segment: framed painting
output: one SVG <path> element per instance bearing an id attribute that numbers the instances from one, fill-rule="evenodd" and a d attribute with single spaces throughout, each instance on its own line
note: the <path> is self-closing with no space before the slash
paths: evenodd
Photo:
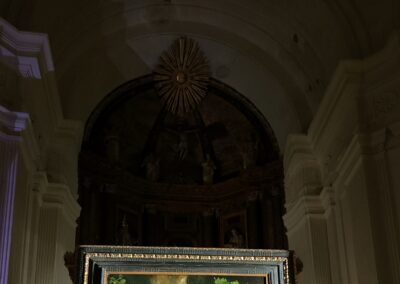
<path id="1" fill-rule="evenodd" d="M 293 257 L 291 251 L 277 250 L 222 249 L 202 248 L 149 247 L 85 246 L 81 246 L 80 254 L 79 284 L 294 284 Z"/>

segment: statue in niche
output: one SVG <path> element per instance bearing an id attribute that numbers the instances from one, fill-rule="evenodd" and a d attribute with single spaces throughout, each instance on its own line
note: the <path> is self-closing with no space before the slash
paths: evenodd
<path id="1" fill-rule="evenodd" d="M 207 158 L 205 162 L 202 163 L 203 173 L 203 183 L 207 185 L 209 185 L 213 183 L 213 179 L 215 167 L 214 163 L 211 159 L 209 155 L 207 153 Z"/>
<path id="2" fill-rule="evenodd" d="M 178 161 L 184 161 L 187 156 L 189 152 L 189 141 L 188 136 L 192 134 L 193 133 L 198 133 L 199 129 L 184 130 L 183 131 L 182 126 L 178 126 L 177 130 L 166 128 L 165 129 L 166 131 L 175 135 L 178 137 L 178 143 L 172 146 L 171 148 L 175 153 Z"/>
<path id="3" fill-rule="evenodd" d="M 184 133 L 179 133 L 179 141 L 177 147 L 177 152 L 178 158 L 181 162 L 182 161 L 186 158 L 188 151 L 188 144 L 187 135 Z"/>
<path id="4" fill-rule="evenodd" d="M 118 245 L 126 246 L 137 245 L 139 241 L 131 237 L 129 230 L 129 226 L 127 222 L 127 218 L 126 215 L 124 215 L 122 220 L 119 232 L 117 237 L 117 241 Z"/>
<path id="5" fill-rule="evenodd" d="M 149 154 L 151 155 L 147 156 L 144 162 L 144 166 L 146 167 L 146 179 L 150 180 L 151 181 L 157 181 L 159 178 L 159 165 L 160 159 L 155 156 L 154 154 Z"/>
<path id="6" fill-rule="evenodd" d="M 257 137 L 253 134 L 246 138 L 244 142 L 243 141 L 239 147 L 241 156 L 242 156 L 242 169 L 245 170 L 249 168 L 250 166 L 254 165 L 256 161 L 255 160 L 258 151 L 259 145 L 259 138 Z"/>
<path id="7" fill-rule="evenodd" d="M 244 246 L 244 240 L 243 236 L 236 228 L 232 228 L 229 232 L 227 240 L 229 241 L 225 244 L 225 247 L 236 248 L 243 248 Z"/>
<path id="8" fill-rule="evenodd" d="M 121 245 L 127 246 L 132 245 L 132 240 L 129 231 L 129 226 L 126 219 L 126 215 L 124 215 L 122 221 L 120 228 L 119 233 L 117 240 L 118 240 L 118 244 Z"/>

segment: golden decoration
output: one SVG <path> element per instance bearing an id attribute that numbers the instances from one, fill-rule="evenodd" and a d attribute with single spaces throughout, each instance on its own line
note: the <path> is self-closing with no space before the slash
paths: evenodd
<path id="1" fill-rule="evenodd" d="M 197 43 L 193 40 L 186 37 L 180 37 L 172 44 L 170 48 L 161 55 L 159 63 L 154 72 L 154 77 L 159 95 L 164 103 L 168 111 L 178 115 L 182 115 L 190 111 L 196 107 L 206 95 L 209 79 L 210 69 L 206 58 Z"/>

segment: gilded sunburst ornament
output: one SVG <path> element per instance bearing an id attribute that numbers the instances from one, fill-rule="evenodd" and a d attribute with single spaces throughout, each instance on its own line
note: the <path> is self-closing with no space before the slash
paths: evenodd
<path id="1" fill-rule="evenodd" d="M 161 98 L 167 109 L 174 114 L 181 115 L 194 109 L 201 101 L 205 97 L 209 79 L 210 69 L 206 58 L 197 43 L 193 40 L 186 37 L 181 37 L 176 40 L 167 51 L 164 52 L 160 57 L 159 63 L 154 72 L 155 74 L 156 87 Z"/>

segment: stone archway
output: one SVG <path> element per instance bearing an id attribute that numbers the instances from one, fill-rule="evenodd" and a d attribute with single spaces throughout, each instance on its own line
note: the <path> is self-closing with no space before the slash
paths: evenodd
<path id="1" fill-rule="evenodd" d="M 282 220 L 284 199 L 282 166 L 279 148 L 272 129 L 253 104 L 233 89 L 214 79 L 210 81 L 207 96 L 198 108 L 185 116 L 177 116 L 165 111 L 157 96 L 151 76 L 145 76 L 126 83 L 109 94 L 94 111 L 87 123 L 79 162 L 81 218 L 78 243 L 83 244 L 115 244 L 207 246 L 233 246 L 255 248 L 288 248 Z M 204 180 L 204 167 L 212 163 L 212 180 Z M 149 166 L 157 163 L 157 173 L 149 172 Z M 179 151 L 184 141 L 185 152 Z"/>

